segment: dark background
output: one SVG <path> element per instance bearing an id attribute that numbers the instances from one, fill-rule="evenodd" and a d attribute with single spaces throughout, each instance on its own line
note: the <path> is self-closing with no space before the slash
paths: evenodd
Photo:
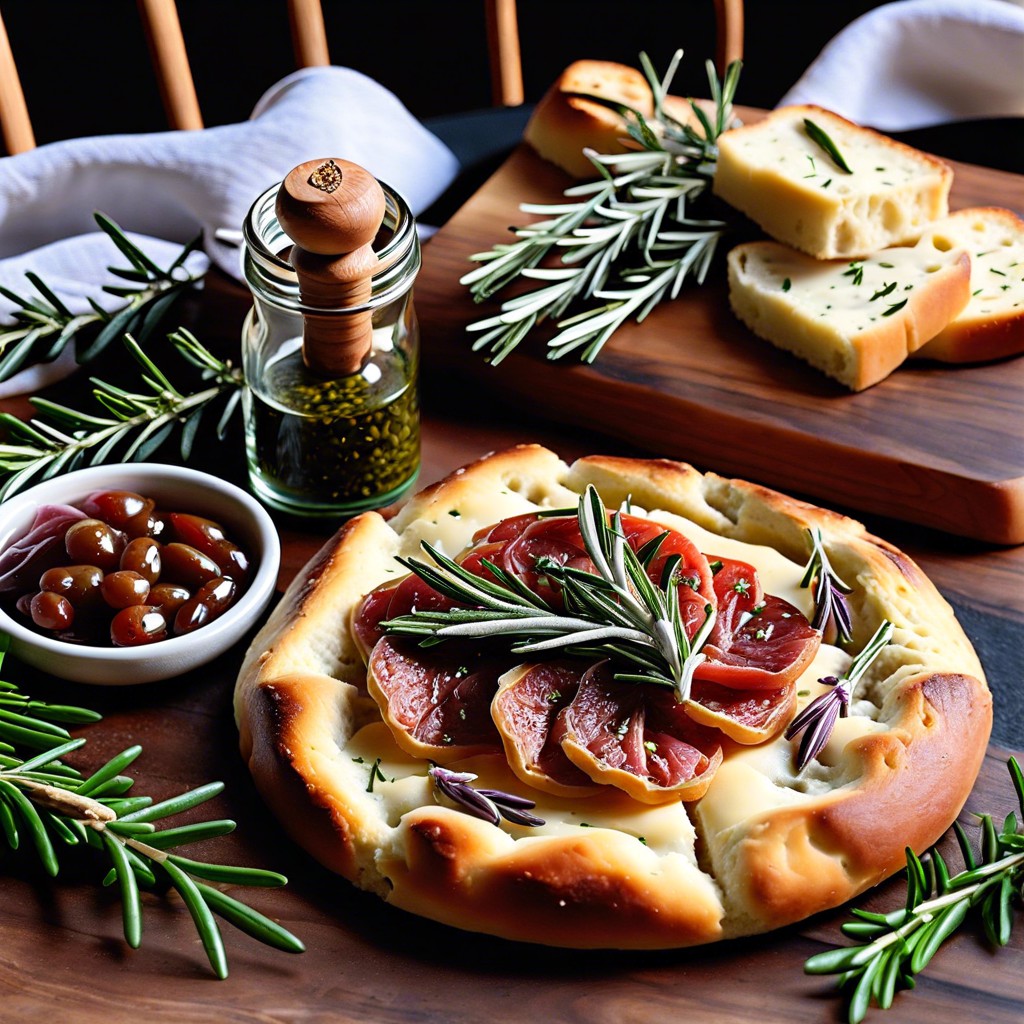
<path id="1" fill-rule="evenodd" d="M 7 27 L 39 144 L 73 136 L 158 130 L 166 126 L 135 2 L 128 0 L 3 0 L 0 9 Z M 394 91 L 421 120 L 481 108 L 491 104 L 483 3 L 476 0 L 322 0 L 332 61 L 364 72 Z M 713 4 L 708 0 L 519 0 L 518 7 L 527 103 L 535 102 L 566 65 L 577 58 L 609 59 L 636 66 L 639 52 L 645 50 L 660 70 L 678 46 L 687 52 L 673 91 L 706 96 L 704 59 L 714 54 Z M 244 120 L 264 90 L 295 68 L 285 2 L 279 0 L 177 0 L 200 103 L 207 126 Z M 831 37 L 849 22 L 879 4 L 865 0 L 747 0 L 745 66 L 738 101 L 752 106 L 773 107 Z"/>
<path id="2" fill-rule="evenodd" d="M 715 26 L 712 0 L 518 0 L 518 10 L 526 102 L 523 108 L 492 112 L 484 6 L 479 0 L 322 0 L 332 63 L 356 68 L 386 86 L 455 151 L 467 172 L 435 211 L 433 224 L 452 212 L 518 140 L 533 105 L 569 62 L 578 59 L 605 59 L 636 66 L 642 50 L 663 70 L 677 47 L 686 52 L 672 89 L 676 94 L 707 96 L 705 60 L 715 53 Z M 38 143 L 79 136 L 163 130 L 167 127 L 135 0 L 0 0 Z M 285 0 L 178 0 L 177 5 L 204 121 L 209 126 L 245 121 L 262 93 L 295 68 Z M 737 103 L 764 108 L 774 107 L 826 44 L 847 24 L 881 4 L 876 0 L 746 0 L 744 62 Z M 1002 118 L 889 134 L 941 156 L 1018 172 L 1024 171 L 1024 137 L 1019 120 Z"/>

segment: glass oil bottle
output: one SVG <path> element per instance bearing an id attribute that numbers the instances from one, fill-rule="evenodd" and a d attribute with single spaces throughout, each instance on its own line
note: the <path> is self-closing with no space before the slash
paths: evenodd
<path id="1" fill-rule="evenodd" d="M 401 497 L 416 479 L 420 461 L 418 383 L 419 338 L 411 291 L 421 261 L 415 222 L 403 197 L 356 166 L 338 159 L 303 163 L 254 202 L 245 224 L 244 271 L 254 304 L 243 325 L 242 352 L 247 387 L 243 399 L 249 483 L 259 499 L 274 509 L 300 516 L 344 516 L 390 504 Z M 353 220 L 361 223 L 356 252 L 351 252 Z M 377 188 L 370 200 L 349 186 L 358 179 L 367 194 Z M 354 202 L 354 211 L 346 212 L 346 199 Z M 340 219 L 342 236 L 340 243 L 335 230 Z"/>

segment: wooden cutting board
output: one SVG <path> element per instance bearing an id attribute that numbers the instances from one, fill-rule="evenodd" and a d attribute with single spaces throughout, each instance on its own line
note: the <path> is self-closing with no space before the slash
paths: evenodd
<path id="1" fill-rule="evenodd" d="M 876 513 L 999 544 L 1024 543 L 1024 359 L 959 368 L 911 362 L 877 385 L 857 395 L 751 334 L 730 312 L 724 281 L 686 287 L 679 299 L 658 306 L 642 324 L 627 323 L 613 336 L 593 365 L 545 360 L 543 335 L 529 339 L 496 369 L 471 350 L 465 325 L 497 311 L 498 301 L 476 305 L 458 279 L 472 267 L 467 256 L 511 239 L 508 225 L 528 223 L 519 203 L 558 201 L 570 179 L 523 144 L 426 246 L 415 298 L 423 332 L 425 374 L 456 374 L 498 397 L 526 405 L 534 413 L 634 443 L 656 455 L 682 459 L 723 474 L 739 476 L 846 509 Z M 1000 205 L 1024 213 L 1024 176 L 956 163 L 951 206 Z"/>

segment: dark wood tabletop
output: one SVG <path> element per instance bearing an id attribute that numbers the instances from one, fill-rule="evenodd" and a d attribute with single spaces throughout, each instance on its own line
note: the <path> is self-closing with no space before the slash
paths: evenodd
<path id="1" fill-rule="evenodd" d="M 144 752 L 131 768 L 138 792 L 161 800 L 216 778 L 226 782 L 226 792 L 186 818 L 230 817 L 239 829 L 189 852 L 205 859 L 277 869 L 290 878 L 287 888 L 237 891 L 252 905 L 296 933 L 307 947 L 299 956 L 275 952 L 224 925 L 231 976 L 220 982 L 211 973 L 187 912 L 178 897 L 145 894 L 142 948 L 131 951 L 122 938 L 118 895 L 97 885 L 104 869 L 89 857 L 62 853 L 62 874 L 53 882 L 22 857 L 0 858 L 0 1022 L 208 1022 L 212 1024 L 457 1024 L 535 1020 L 586 1024 L 676 1021 L 837 1021 L 842 1011 L 830 980 L 803 975 L 805 958 L 841 941 L 842 908 L 773 934 L 696 950 L 634 953 L 570 951 L 519 944 L 461 932 L 400 912 L 327 872 L 287 838 L 260 801 L 239 754 L 230 701 L 244 642 L 211 664 L 176 680 L 129 688 L 74 687 L 7 660 L 3 676 L 40 698 L 85 704 L 104 713 L 104 721 L 77 732 L 89 739 L 75 762 L 89 769 L 136 742 Z M 868 526 L 915 558 L 953 604 L 982 655 L 996 696 L 995 738 L 961 820 L 974 830 L 973 812 L 988 811 L 999 820 L 1016 804 L 1004 761 L 1012 753 L 1024 757 L 1018 652 L 1024 632 L 1024 548 L 993 545 L 903 523 L 857 514 Z M 523 401 L 504 401 L 449 373 L 432 373 L 429 346 L 425 353 L 422 485 L 487 452 L 521 442 L 541 442 L 568 459 L 587 453 L 661 454 L 600 433 L 557 424 Z M 1006 949 L 991 951 L 977 926 L 969 925 L 940 951 L 912 993 L 902 993 L 886 1016 L 873 1009 L 869 1018 L 901 1022 L 1017 1022 L 1024 1018 L 1024 928 L 1018 928 Z M 328 537 L 336 524 L 304 524 L 280 520 L 283 548 L 279 592 Z M 219 474 L 242 482 L 242 450 L 227 446 L 197 456 Z M 905 889 L 893 879 L 857 902 L 883 911 L 897 907 Z M 951 863 L 960 863 L 948 839 L 943 849 Z M 223 320 L 237 331 L 234 309 Z"/>
<path id="2" fill-rule="evenodd" d="M 132 769 L 139 792 L 161 799 L 216 778 L 228 784 L 225 793 L 203 808 L 204 816 L 226 816 L 239 822 L 236 833 L 204 844 L 193 856 L 278 869 L 291 878 L 286 889 L 251 889 L 238 894 L 303 938 L 305 954 L 277 953 L 224 925 L 231 974 L 225 982 L 213 978 L 187 913 L 178 898 L 145 895 L 142 948 L 133 951 L 123 943 L 117 894 L 98 887 L 99 867 L 88 857 L 63 856 L 62 875 L 55 881 L 9 857 L 0 879 L 0 1020 L 21 1023 L 57 1018 L 85 1024 L 134 1021 L 286 1024 L 328 1021 L 457 1024 L 481 1021 L 650 1022 L 672 1019 L 750 1021 L 839 1020 L 840 1006 L 829 980 L 804 976 L 803 959 L 839 941 L 840 910 L 774 934 L 706 949 L 647 953 L 584 953 L 523 945 L 467 934 L 399 912 L 328 873 L 285 837 L 258 798 L 239 757 L 230 696 L 242 645 L 205 668 L 166 683 L 110 689 L 62 684 L 8 661 L 4 676 L 43 698 L 72 700 L 102 710 L 105 720 L 80 732 L 89 739 L 82 762 L 95 766 L 135 742 L 145 750 Z M 993 954 L 976 928 L 970 926 L 937 956 L 913 993 L 900 995 L 887 1019 L 897 1021 L 1018 1021 L 1024 1011 L 1024 930 L 1018 929 L 1009 947 Z M 530 419 L 525 410 L 478 403 L 466 394 L 454 413 L 451 388 L 427 381 L 421 482 L 427 483 L 487 451 L 523 441 L 541 441 L 568 458 L 596 450 L 629 452 L 628 448 Z M 1024 549 L 998 549 L 895 527 L 884 532 L 905 546 L 948 594 L 970 612 L 996 618 L 1019 640 L 1024 613 L 1020 581 Z M 1004 763 L 1010 749 L 993 744 L 967 810 L 1009 812 L 1014 798 Z M 282 524 L 281 589 L 322 543 L 329 529 Z M 894 880 L 872 893 L 868 905 L 889 910 L 901 900 L 902 886 Z"/>

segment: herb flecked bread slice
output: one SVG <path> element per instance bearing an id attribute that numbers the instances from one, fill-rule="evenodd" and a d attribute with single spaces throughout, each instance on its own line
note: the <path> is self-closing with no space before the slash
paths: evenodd
<path id="1" fill-rule="evenodd" d="M 729 299 L 734 312 L 754 333 L 801 358 L 856 392 L 883 380 L 910 355 L 936 335 L 965 307 L 969 299 L 970 259 L 965 249 L 937 249 L 930 238 L 915 246 L 888 249 L 860 261 L 821 261 L 773 241 L 750 242 L 733 248 L 728 257 Z"/>
<path id="2" fill-rule="evenodd" d="M 939 160 L 814 105 L 781 107 L 759 122 L 728 131 L 720 137 L 713 192 L 757 223 L 769 236 L 820 259 L 863 258 L 886 247 L 918 241 L 927 224 L 946 215 L 953 175 L 951 167 Z"/>
<path id="3" fill-rule="evenodd" d="M 1010 210 L 989 207 L 960 210 L 928 227 L 925 237 L 935 249 L 966 247 L 971 259 L 970 300 L 962 312 L 932 340 L 918 350 L 915 356 L 952 363 L 984 362 L 1024 353 L 1024 221 Z"/>

